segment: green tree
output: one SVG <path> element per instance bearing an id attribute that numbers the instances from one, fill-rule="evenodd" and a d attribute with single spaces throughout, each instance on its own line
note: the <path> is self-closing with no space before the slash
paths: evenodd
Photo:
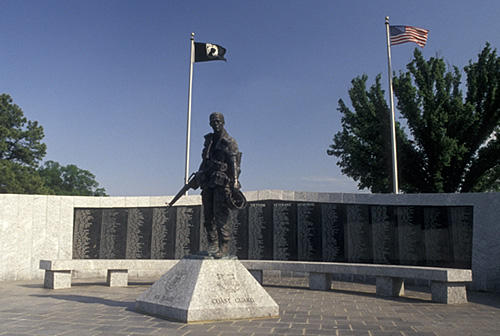
<path id="1" fill-rule="evenodd" d="M 75 165 L 62 166 L 58 163 L 53 161 L 46 161 L 43 166 L 38 169 L 39 174 L 45 180 L 45 185 L 58 195 L 98 196 L 106 196 L 105 189 L 103 188 L 98 188 L 99 184 L 95 179 L 95 175 L 88 171 L 79 168 Z"/>
<path id="2" fill-rule="evenodd" d="M 25 194 L 53 194 L 53 191 L 45 186 L 43 178 L 39 175 L 36 169 L 14 162 L 2 159 L 0 161 L 0 193 Z"/>
<path id="3" fill-rule="evenodd" d="M 42 141 L 44 136 L 43 127 L 36 122 L 27 120 L 21 108 L 15 104 L 9 94 L 1 94 L 0 99 L 0 193 L 33 194 L 80 195 L 97 196 L 106 196 L 104 188 L 99 188 L 94 175 L 88 171 L 81 169 L 74 165 L 62 167 L 57 162 L 49 161 L 40 168 L 40 163 L 46 153 L 46 146 Z"/>
<path id="4" fill-rule="evenodd" d="M 464 69 L 467 76 L 467 92 L 464 99 L 461 89 L 461 71 L 456 67 L 447 72 L 444 60 L 437 58 L 424 59 L 420 51 L 415 48 L 414 59 L 407 66 L 408 71 L 394 77 L 394 90 L 397 100 L 397 107 L 407 124 L 408 132 L 397 122 L 396 132 L 400 189 L 406 193 L 417 192 L 478 192 L 498 190 L 500 174 L 500 138 L 496 136 L 500 125 L 500 60 L 487 42 L 476 63 L 471 61 Z M 340 158 L 338 163 L 343 173 L 357 181 L 360 189 L 367 188 L 374 192 L 390 192 L 392 188 L 389 117 L 390 113 L 381 88 L 379 75 L 370 89 L 366 90 L 367 76 L 354 78 L 349 94 L 354 112 L 340 99 L 338 109 L 342 114 L 342 131 L 336 133 L 327 153 Z"/>
<path id="5" fill-rule="evenodd" d="M 7 93 L 0 95 L 0 193 L 28 193 L 41 194 L 50 192 L 43 184 L 43 179 L 37 174 L 36 169 L 46 152 L 46 145 L 40 141 L 44 138 L 43 126 L 39 126 L 37 122 L 28 121 L 23 112 L 13 101 L 11 97 Z"/>

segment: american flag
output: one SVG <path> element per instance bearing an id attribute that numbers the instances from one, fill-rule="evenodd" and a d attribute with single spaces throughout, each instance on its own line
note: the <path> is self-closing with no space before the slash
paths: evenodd
<path id="1" fill-rule="evenodd" d="M 422 49 L 425 45 L 427 40 L 429 30 L 409 26 L 397 25 L 389 26 L 390 30 L 390 35 L 391 45 L 396 45 L 408 42 L 414 42 L 418 44 Z"/>

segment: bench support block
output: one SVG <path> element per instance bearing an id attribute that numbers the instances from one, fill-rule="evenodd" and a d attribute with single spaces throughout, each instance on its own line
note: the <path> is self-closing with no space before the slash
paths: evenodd
<path id="1" fill-rule="evenodd" d="M 264 284 L 263 283 L 263 271 L 261 270 L 249 270 L 250 274 L 255 278 L 260 285 Z"/>
<path id="2" fill-rule="evenodd" d="M 45 273 L 44 284 L 44 288 L 55 289 L 64 289 L 71 288 L 71 270 L 58 271 L 54 271 L 46 270 Z"/>
<path id="3" fill-rule="evenodd" d="M 436 281 L 432 281 L 431 284 L 432 301 L 442 303 L 448 304 L 467 303 L 467 298 L 466 287 L 465 283 L 448 283 Z"/>
<path id="4" fill-rule="evenodd" d="M 108 270 L 107 273 L 107 285 L 111 287 L 124 287 L 128 286 L 128 270 Z"/>
<path id="5" fill-rule="evenodd" d="M 332 274 L 330 273 L 315 273 L 311 272 L 310 274 L 309 272 L 309 289 L 316 290 L 324 290 L 322 291 L 330 290 L 332 285 Z"/>
<path id="6" fill-rule="evenodd" d="M 404 295 L 404 283 L 402 278 L 386 277 L 376 277 L 376 294 L 380 296 L 390 296 L 395 297 Z"/>

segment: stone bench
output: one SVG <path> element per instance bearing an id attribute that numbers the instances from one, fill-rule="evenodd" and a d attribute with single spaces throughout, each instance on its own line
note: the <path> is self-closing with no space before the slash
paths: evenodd
<path id="1" fill-rule="evenodd" d="M 450 304 L 467 302 L 466 283 L 472 281 L 472 270 L 431 267 L 369 264 L 290 261 L 251 260 L 240 260 L 243 264 L 262 285 L 263 271 L 275 271 L 309 273 L 309 288 L 313 290 L 330 290 L 332 283 L 332 274 L 366 275 L 376 277 L 376 294 L 380 296 L 404 296 L 404 278 L 427 280 L 431 282 L 432 301 Z M 40 269 L 45 269 L 44 287 L 52 289 L 71 288 L 71 270 L 107 270 L 107 285 L 112 287 L 128 285 L 128 270 L 141 270 L 152 271 L 162 274 L 175 265 L 180 260 L 136 259 L 70 259 L 68 260 L 40 260 Z"/>
<path id="2" fill-rule="evenodd" d="M 446 268 L 414 266 L 369 264 L 288 261 L 242 260 L 242 263 L 262 285 L 262 272 L 266 270 L 309 273 L 309 288 L 315 290 L 330 290 L 332 285 L 332 274 L 368 275 L 376 277 L 376 294 L 380 296 L 404 296 L 404 278 L 427 280 L 431 282 L 432 301 L 449 304 L 467 303 L 466 283 L 472 281 L 472 270 Z"/>
<path id="3" fill-rule="evenodd" d="M 107 270 L 107 278 L 106 282 L 109 287 L 120 287 L 128 285 L 128 270 L 136 270 L 155 271 L 162 274 L 175 265 L 179 260 L 136 259 L 68 259 L 66 260 L 41 260 L 39 269 L 45 269 L 44 287 L 52 289 L 62 289 L 71 287 L 71 274 L 73 270 L 89 270 L 94 271 L 103 270 Z"/>

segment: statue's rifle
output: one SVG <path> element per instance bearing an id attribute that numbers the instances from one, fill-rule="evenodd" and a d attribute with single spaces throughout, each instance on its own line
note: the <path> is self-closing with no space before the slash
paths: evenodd
<path id="1" fill-rule="evenodd" d="M 197 177 L 197 173 L 192 173 L 188 180 L 188 181 L 180 190 L 171 201 L 167 203 L 167 207 L 171 207 L 190 189 L 196 190 L 199 186 L 198 178 Z"/>

